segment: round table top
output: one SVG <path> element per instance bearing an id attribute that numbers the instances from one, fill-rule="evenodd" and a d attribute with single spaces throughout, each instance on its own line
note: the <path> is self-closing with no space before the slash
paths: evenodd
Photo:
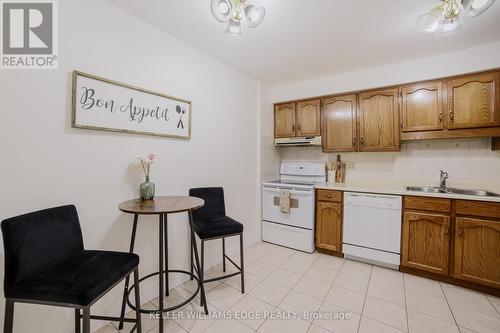
<path id="1" fill-rule="evenodd" d="M 160 196 L 150 200 L 135 199 L 123 202 L 119 206 L 120 210 L 127 213 L 138 214 L 157 214 L 176 213 L 194 210 L 204 206 L 204 200 L 196 197 L 184 196 Z"/>

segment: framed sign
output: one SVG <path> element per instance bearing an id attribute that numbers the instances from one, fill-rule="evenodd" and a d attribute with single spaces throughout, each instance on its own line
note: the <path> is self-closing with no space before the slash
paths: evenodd
<path id="1" fill-rule="evenodd" d="M 77 128 L 131 133 L 138 134 L 188 139 L 191 135 L 191 102 L 186 100 L 151 91 L 95 76 L 77 71 L 73 71 L 72 104 L 72 127 Z"/>

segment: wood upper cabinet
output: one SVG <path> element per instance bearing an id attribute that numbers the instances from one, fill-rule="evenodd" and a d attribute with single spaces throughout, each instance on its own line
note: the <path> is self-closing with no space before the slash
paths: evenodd
<path id="1" fill-rule="evenodd" d="M 442 275 L 448 275 L 449 267 L 449 246 L 450 216 L 441 214 L 405 211 L 403 222 L 402 255 L 402 265 Z"/>
<path id="2" fill-rule="evenodd" d="M 401 106 L 402 132 L 424 131 L 441 130 L 444 128 L 443 113 L 443 83 L 439 81 L 401 87 Z"/>
<path id="3" fill-rule="evenodd" d="M 347 96 L 342 96 L 327 98 L 323 100 L 323 152 L 333 152 L 356 151 L 357 149 L 356 132 L 356 121 L 357 99 L 356 95 L 345 95 Z"/>
<path id="4" fill-rule="evenodd" d="M 342 203 L 327 201 L 317 201 L 316 206 L 316 248 L 337 252 L 341 252 L 342 236 L 341 237 L 342 229 Z"/>
<path id="5" fill-rule="evenodd" d="M 483 127 L 500 126 L 500 108 L 499 104 L 500 86 L 500 72 L 495 73 L 471 75 L 447 81 L 448 91 L 447 103 L 448 105 L 448 129 L 454 129 L 480 128 Z"/>
<path id="6" fill-rule="evenodd" d="M 498 288 L 500 288 L 500 222 L 488 220 L 457 217 L 455 228 L 455 245 L 454 268 L 454 277 L 460 279 Z"/>
<path id="7" fill-rule="evenodd" d="M 295 131 L 295 117 L 296 113 L 295 107 L 295 103 L 289 103 L 285 104 L 280 104 L 275 106 L 275 137 L 278 138 L 294 137 L 296 132 Z"/>
<path id="8" fill-rule="evenodd" d="M 321 135 L 321 128 L 320 99 L 315 100 L 303 101 L 297 103 L 297 115 L 296 130 L 297 136 L 317 136 Z"/>
<path id="9" fill-rule="evenodd" d="M 359 133 L 360 151 L 398 151 L 400 148 L 400 139 L 398 97 L 398 89 L 388 89 L 368 92 L 359 94 Z"/>

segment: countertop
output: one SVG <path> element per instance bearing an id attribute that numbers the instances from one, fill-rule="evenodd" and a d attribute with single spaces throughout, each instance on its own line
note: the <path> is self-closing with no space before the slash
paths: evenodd
<path id="1" fill-rule="evenodd" d="M 383 182 L 379 183 L 363 182 L 357 182 L 335 183 L 333 184 L 324 182 L 326 183 L 319 183 L 314 187 L 317 189 L 322 189 L 343 191 L 367 193 L 385 194 L 392 195 L 399 195 L 418 196 L 469 200 L 495 202 L 500 202 L 500 197 L 484 197 L 456 194 L 444 193 L 428 193 L 406 190 L 406 186 L 423 186 L 420 184 L 416 184 L 412 183 L 406 184 L 395 182 Z M 458 186 L 458 184 L 448 185 L 451 187 L 469 189 L 482 189 L 489 190 L 491 189 L 482 187 L 466 185 Z M 498 191 L 490 190 L 494 193 L 499 193 Z M 433 186 L 432 184 L 422 185 L 425 186 Z"/>

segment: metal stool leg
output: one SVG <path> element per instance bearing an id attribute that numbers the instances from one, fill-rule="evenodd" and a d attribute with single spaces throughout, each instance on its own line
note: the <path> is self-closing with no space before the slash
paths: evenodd
<path id="1" fill-rule="evenodd" d="M 12 333 L 13 329 L 14 308 L 14 301 L 10 299 L 6 299 L 5 313 L 4 324 L 4 333 Z"/>
<path id="2" fill-rule="evenodd" d="M 226 272 L 226 265 L 225 248 L 225 237 L 222 237 L 222 250 L 223 266 L 223 272 Z"/>
<path id="3" fill-rule="evenodd" d="M 204 286 L 201 274 L 202 270 L 201 270 L 199 257 L 195 239 L 195 234 L 192 225 L 192 214 L 193 213 L 189 212 L 190 220 L 190 224 L 191 238 L 193 246 L 194 257 L 199 280 L 201 296 L 200 297 L 204 306 L 204 310 L 206 315 L 208 315 L 208 310 Z"/>
<path id="4" fill-rule="evenodd" d="M 81 329 L 80 314 L 80 309 L 75 309 L 75 333 L 81 333 Z"/>
<path id="5" fill-rule="evenodd" d="M 241 279 L 241 291 L 244 295 L 245 292 L 244 281 L 244 261 L 243 238 L 243 234 L 240 234 L 240 261 Z"/>
<path id="6" fill-rule="evenodd" d="M 127 293 L 129 285 L 129 281 L 130 277 L 128 275 L 125 280 L 125 285 L 123 295 L 120 317 L 122 319 L 125 317 L 126 303 Z M 138 216 L 138 214 L 134 214 L 134 218 L 130 244 L 129 253 L 133 253 L 134 249 L 136 232 L 137 228 Z M 118 329 L 122 331 L 124 322 L 120 320 L 118 328 Z"/>
<path id="7" fill-rule="evenodd" d="M 199 272 L 199 276 L 201 285 L 204 285 L 204 241 L 205 240 L 201 239 L 201 268 Z M 200 298 L 200 306 L 203 306 L 205 301 L 204 298 Z"/>
<path id="8" fill-rule="evenodd" d="M 134 287 L 135 295 L 136 314 L 136 318 L 137 322 L 136 325 L 137 333 L 142 333 L 142 325 L 140 309 L 141 299 L 140 301 L 139 281 L 139 277 L 138 268 L 134 268 L 134 277 L 135 289 Z"/>
<path id="9" fill-rule="evenodd" d="M 83 333 L 91 333 L 90 326 L 90 307 L 87 307 L 83 308 Z"/>

